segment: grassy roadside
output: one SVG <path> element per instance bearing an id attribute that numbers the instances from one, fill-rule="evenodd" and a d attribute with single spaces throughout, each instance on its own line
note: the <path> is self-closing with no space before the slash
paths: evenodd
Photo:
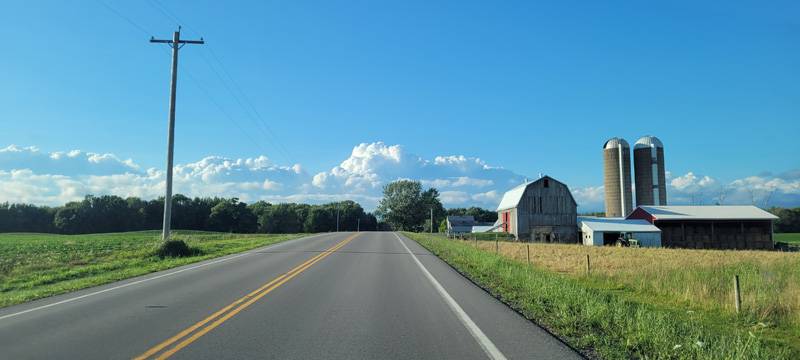
<path id="1" fill-rule="evenodd" d="M 300 237 L 303 234 L 235 234 L 183 231 L 173 232 L 173 238 L 184 241 L 198 253 L 194 256 L 179 258 L 160 258 L 155 254 L 160 241 L 160 233 L 153 231 L 138 232 L 80 235 L 30 234 L 0 234 L 0 308 L 37 299 L 116 281 L 247 250 Z"/>
<path id="2" fill-rule="evenodd" d="M 405 233 L 408 237 L 416 241 L 529 318 L 546 327 L 577 348 L 591 351 L 602 358 L 615 359 L 641 358 L 690 359 L 778 359 L 798 358 L 798 348 L 789 345 L 797 339 L 794 335 L 752 323 L 745 317 L 741 318 L 716 311 L 704 311 L 664 301 L 650 294 L 643 294 L 630 286 L 620 283 L 613 287 L 609 281 L 600 281 L 597 277 L 556 272 L 539 266 L 528 266 L 525 262 L 494 253 L 494 247 L 476 250 L 474 243 L 447 239 L 426 234 Z"/>

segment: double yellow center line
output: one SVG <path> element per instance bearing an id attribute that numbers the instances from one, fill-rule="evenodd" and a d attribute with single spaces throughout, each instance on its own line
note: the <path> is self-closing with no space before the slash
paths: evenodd
<path id="1" fill-rule="evenodd" d="M 280 286 L 347 244 L 360 234 L 356 233 L 324 251 L 260 287 L 243 297 L 224 307 L 206 318 L 187 328 L 170 338 L 146 351 L 134 359 L 166 359 L 234 316 Z"/>

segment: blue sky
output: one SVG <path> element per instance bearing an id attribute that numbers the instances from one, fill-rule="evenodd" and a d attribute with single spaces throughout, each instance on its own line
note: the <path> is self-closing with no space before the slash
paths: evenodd
<path id="1" fill-rule="evenodd" d="M 6 55 L 0 57 L 0 146 L 35 147 L 38 155 L 77 150 L 131 160 L 137 168 L 119 168 L 121 173 L 163 168 L 170 56 L 165 46 L 147 43 L 150 35 L 167 39 L 180 19 L 184 38 L 204 37 L 208 44 L 181 49 L 175 162 L 189 166 L 211 156 L 223 162 L 266 156 L 274 170 L 299 164 L 305 179 L 277 181 L 262 173 L 234 181 L 284 184 L 273 194 L 242 190 L 221 193 L 243 197 L 319 201 L 346 194 L 373 198 L 379 185 L 400 176 L 434 182 L 461 177 L 493 182 L 473 188 L 451 205 L 491 205 L 496 199 L 474 197 L 493 190 L 500 193 L 523 177 L 545 173 L 567 182 L 576 193 L 602 186 L 601 146 L 608 137 L 621 136 L 632 142 L 644 134 L 656 134 L 666 145 L 666 167 L 675 181 L 677 201 L 683 180 L 699 182 L 706 176 L 719 187 L 757 177 L 763 194 L 778 192 L 777 200 L 790 204 L 797 200 L 800 120 L 800 26 L 798 2 L 671 2 L 657 5 L 638 2 L 482 2 L 460 1 L 347 2 L 265 1 L 242 2 L 145 0 L 137 1 L 4 1 L 0 24 Z M 34 175 L 65 175 L 85 186 L 68 193 L 103 192 L 104 188 L 88 186 L 88 177 L 99 174 L 62 166 L 37 168 L 0 157 L 0 181 L 10 187 L 11 171 L 29 169 Z M 463 168 L 430 174 L 424 163 L 435 164 L 437 155 L 476 158 L 488 168 L 503 167 L 508 173 L 487 175 Z M 337 168 L 370 180 L 365 191 L 344 180 L 335 187 L 313 187 L 309 179 L 323 172 L 333 176 Z M 352 169 L 354 155 L 391 157 L 394 144 L 420 166 L 381 165 L 374 172 L 370 160 Z M 41 198 L 21 191 L 0 193 L 0 201 L 56 202 L 70 197 Z M 150 195 L 115 186 L 112 193 Z M 195 196 L 218 189 L 198 187 Z M 596 195 L 584 208 L 598 208 Z M 720 190 L 705 189 L 705 198 Z M 286 197 L 314 193 L 318 197 Z M 783 183 L 769 188 L 775 178 Z"/>

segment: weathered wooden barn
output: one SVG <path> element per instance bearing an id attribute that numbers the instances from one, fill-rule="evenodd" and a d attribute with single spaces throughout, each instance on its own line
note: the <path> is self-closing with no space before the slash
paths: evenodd
<path id="1" fill-rule="evenodd" d="M 502 231 L 513 234 L 519 241 L 553 242 L 566 243 L 577 243 L 577 204 L 568 187 L 564 184 L 548 176 L 544 176 L 536 181 L 528 182 L 512 189 L 505 193 L 497 209 Z"/>
<path id="2" fill-rule="evenodd" d="M 629 215 L 627 219 L 644 219 L 661 229 L 661 242 L 663 247 L 697 248 L 716 249 L 773 249 L 773 222 L 777 217 L 765 211 L 754 206 L 640 206 Z"/>

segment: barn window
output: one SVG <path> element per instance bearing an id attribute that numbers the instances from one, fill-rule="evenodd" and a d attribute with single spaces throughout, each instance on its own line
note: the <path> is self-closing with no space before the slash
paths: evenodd
<path id="1" fill-rule="evenodd" d="M 545 188 L 548 188 L 549 186 L 549 179 L 544 179 L 544 183 L 543 184 Z"/>

